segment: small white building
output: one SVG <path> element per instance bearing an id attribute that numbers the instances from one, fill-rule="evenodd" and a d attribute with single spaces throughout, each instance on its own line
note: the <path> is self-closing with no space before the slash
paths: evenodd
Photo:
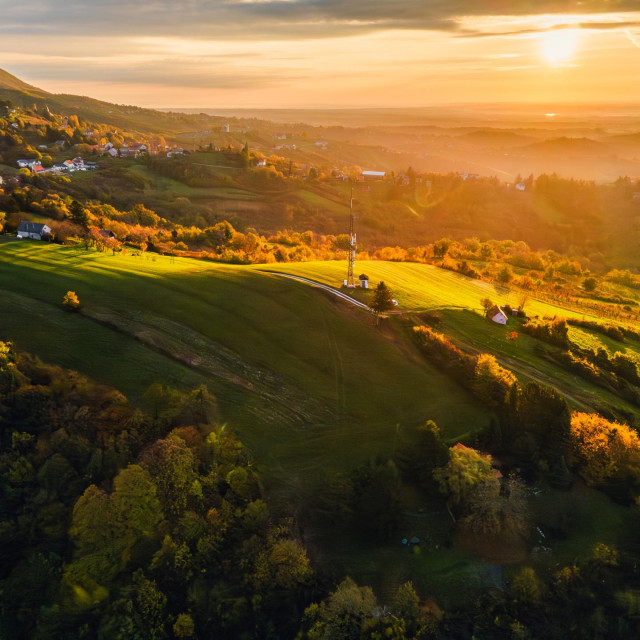
<path id="1" fill-rule="evenodd" d="M 36 165 L 40 164 L 40 161 L 36 159 L 20 159 L 16 161 L 19 168 L 30 168 Z"/>
<path id="2" fill-rule="evenodd" d="M 19 239 L 28 238 L 42 240 L 49 236 L 51 232 L 51 228 L 47 225 L 42 223 L 36 223 L 24 221 L 21 221 L 18 227 L 17 236 Z"/>
<path id="3" fill-rule="evenodd" d="M 228 124 L 224 124 L 221 128 L 221 132 L 224 133 L 230 133 L 230 125 Z"/>
<path id="4" fill-rule="evenodd" d="M 497 324 L 506 325 L 507 321 L 507 316 L 502 309 L 495 305 L 488 311 L 487 315 L 491 320 Z"/>
<path id="5" fill-rule="evenodd" d="M 519 191 L 524 191 L 526 190 L 526 186 L 524 183 L 520 182 L 515 185 L 515 189 Z"/>
<path id="6" fill-rule="evenodd" d="M 386 176 L 386 172 L 382 171 L 371 171 L 367 170 L 362 172 L 362 176 L 364 180 L 381 180 Z"/>
<path id="7" fill-rule="evenodd" d="M 362 273 L 359 277 L 360 285 L 361 288 L 368 289 L 369 287 L 369 279 L 367 275 Z"/>

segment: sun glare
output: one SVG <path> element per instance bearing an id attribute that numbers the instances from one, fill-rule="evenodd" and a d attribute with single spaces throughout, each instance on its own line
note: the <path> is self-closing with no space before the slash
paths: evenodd
<path id="1" fill-rule="evenodd" d="M 543 34 L 541 38 L 541 51 L 543 56 L 550 65 L 557 66 L 561 65 L 573 56 L 577 47 L 579 38 L 579 31 L 576 29 L 562 29 L 549 31 Z"/>

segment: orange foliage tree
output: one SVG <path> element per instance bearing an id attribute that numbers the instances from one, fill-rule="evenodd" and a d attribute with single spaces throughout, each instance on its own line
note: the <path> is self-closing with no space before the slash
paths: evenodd
<path id="1" fill-rule="evenodd" d="M 640 439 L 635 431 L 626 425 L 609 421 L 596 414 L 574 412 L 571 417 L 571 449 L 569 462 L 576 467 L 587 483 L 593 485 L 602 485 L 612 481 L 627 483 L 635 496 L 638 492 L 637 487 L 640 480 Z"/>

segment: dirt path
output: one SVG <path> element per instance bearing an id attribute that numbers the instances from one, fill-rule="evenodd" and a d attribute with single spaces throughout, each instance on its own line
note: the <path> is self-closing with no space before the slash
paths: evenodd
<path id="1" fill-rule="evenodd" d="M 371 309 L 365 304 L 352 298 L 351 297 L 335 288 L 304 277 L 294 275 L 281 272 L 272 271 L 268 270 L 263 272 L 299 281 L 324 290 L 336 296 L 353 305 L 371 313 Z"/>

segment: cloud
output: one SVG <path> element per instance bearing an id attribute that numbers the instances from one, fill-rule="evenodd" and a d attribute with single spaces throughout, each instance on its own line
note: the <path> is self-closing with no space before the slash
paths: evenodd
<path id="1" fill-rule="evenodd" d="M 412 29 L 457 31 L 462 17 L 543 15 L 547 14 L 577 14 L 581 15 L 620 14 L 638 11 L 638 0 L 538 0 L 534 3 L 529 0 L 245 0 L 106 0 L 88 3 L 84 0 L 69 0 L 62 4 L 57 0 L 35 0 L 31 2 L 27 20 L 24 6 L 14 0 L 0 0 L 0 33 L 21 33 L 25 34 L 54 33 L 73 35 L 92 33 L 101 36 L 141 35 L 206 39 L 218 38 L 283 40 L 342 36 L 394 29 Z"/>
<path id="2" fill-rule="evenodd" d="M 624 33 L 631 43 L 635 46 L 639 48 L 640 48 L 640 33 L 636 32 L 635 33 L 628 29 L 626 29 Z"/>
<path id="3" fill-rule="evenodd" d="M 610 21 L 602 22 L 590 20 L 578 20 L 567 18 L 550 27 L 542 24 L 526 28 L 510 28 L 508 22 L 502 29 L 488 29 L 468 28 L 462 27 L 457 35 L 461 37 L 475 38 L 490 37 L 508 37 L 533 35 L 556 30 L 573 29 L 578 28 L 593 31 L 611 31 L 615 30 L 628 33 L 628 30 L 640 27 L 640 20 L 626 21 Z"/>

